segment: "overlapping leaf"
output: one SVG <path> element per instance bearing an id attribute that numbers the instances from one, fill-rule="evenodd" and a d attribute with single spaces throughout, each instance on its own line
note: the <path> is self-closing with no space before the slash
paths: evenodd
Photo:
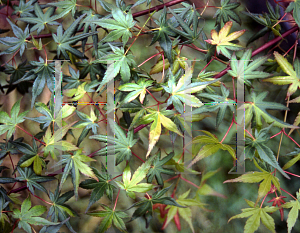
<path id="1" fill-rule="evenodd" d="M 300 2 L 296 0 L 290 0 L 290 4 L 289 5 L 286 9 L 286 12 L 291 12 L 293 9 L 293 17 L 298 26 L 300 26 Z"/>
<path id="2" fill-rule="evenodd" d="M 230 62 L 231 66 L 231 70 L 227 71 L 230 76 L 236 77 L 241 85 L 244 85 L 244 83 L 249 86 L 251 86 L 251 84 L 250 80 L 252 79 L 261 78 L 265 78 L 270 76 L 270 74 L 262 71 L 255 71 L 256 69 L 266 62 L 267 58 L 267 56 L 262 56 L 250 62 L 252 51 L 252 49 L 248 49 L 247 51 L 243 53 L 242 57 L 238 60 L 237 61 L 236 56 L 234 53 L 233 55 Z"/>
<path id="3" fill-rule="evenodd" d="M 134 26 L 136 22 L 133 19 L 131 12 L 127 12 L 126 17 L 120 8 L 114 8 L 112 11 L 112 15 L 114 19 L 109 19 L 91 20 L 91 22 L 107 29 L 112 30 L 103 40 L 103 42 L 109 42 L 114 41 L 122 37 L 123 45 L 124 46 L 128 41 L 129 37 L 133 36 L 130 30 Z"/>
<path id="4" fill-rule="evenodd" d="M 262 92 L 257 95 L 254 91 L 251 94 L 250 99 L 251 97 L 251 101 L 250 103 L 246 103 L 241 106 L 241 108 L 245 108 L 245 122 L 247 126 L 249 124 L 251 120 L 254 121 L 257 126 L 261 128 L 262 124 L 261 116 L 262 117 L 263 117 L 266 122 L 270 124 L 274 121 L 274 126 L 285 128 L 297 128 L 297 126 L 294 126 L 282 121 L 275 117 L 271 115 L 266 111 L 267 109 L 278 110 L 288 110 L 290 109 L 281 104 L 274 102 L 267 102 L 262 100 L 265 99 L 268 94 L 268 92 Z M 252 125 L 253 128 L 256 125 Z"/>
<path id="5" fill-rule="evenodd" d="M 235 9 L 240 6 L 240 3 L 236 2 L 230 3 L 230 0 L 221 0 L 221 7 L 218 7 L 218 8 L 214 16 L 215 19 L 216 17 L 216 26 L 217 24 L 221 25 L 222 21 L 223 23 L 227 23 L 229 20 L 229 18 L 233 19 L 235 21 L 240 24 L 241 24 L 241 21 L 239 16 L 235 13 L 234 9 Z"/>
<path id="6" fill-rule="evenodd" d="M 245 33 L 246 29 L 234 32 L 230 34 L 229 33 L 232 26 L 232 21 L 228 21 L 220 31 L 219 34 L 215 29 L 211 30 L 211 35 L 212 39 L 204 40 L 212 45 L 216 45 L 218 55 L 221 51 L 224 56 L 225 56 L 230 59 L 231 57 L 231 53 L 227 50 L 241 50 L 243 47 L 239 45 L 229 42 L 235 40 Z"/>
<path id="7" fill-rule="evenodd" d="M 144 193 L 148 191 L 153 189 L 154 185 L 152 184 L 144 183 L 140 183 L 146 176 L 147 173 L 150 168 L 151 164 L 151 163 L 155 157 L 153 156 L 140 166 L 134 173 L 131 178 L 131 173 L 129 163 L 126 167 L 123 172 L 123 182 L 117 181 L 116 182 L 118 186 L 122 189 L 126 191 L 127 195 L 132 198 L 135 199 L 135 194 L 134 192 Z"/>
<path id="8" fill-rule="evenodd" d="M 63 10 L 60 14 L 60 17 L 62 17 L 69 13 L 70 12 L 71 12 L 73 17 L 74 17 L 76 8 L 77 3 L 76 5 L 77 0 L 67 0 L 65 1 L 53 2 L 47 3 L 47 5 L 54 6 L 60 8 L 64 9 Z"/>
<path id="9" fill-rule="evenodd" d="M 40 184 L 39 183 L 43 182 L 47 182 L 52 181 L 57 179 L 55 177 L 41 176 L 36 175 L 33 171 L 31 167 L 25 167 L 23 170 L 21 167 L 17 166 L 17 169 L 20 175 L 21 176 L 16 177 L 16 180 L 26 182 L 27 187 L 32 194 L 34 194 L 34 188 L 38 188 L 37 189 L 46 193 L 47 193 L 47 190 Z"/>
<path id="10" fill-rule="evenodd" d="M 63 32 L 63 28 L 61 24 L 57 29 L 57 34 L 52 33 L 52 36 L 54 40 L 57 44 L 57 56 L 59 57 L 61 53 L 62 53 L 65 59 L 70 59 L 69 55 L 68 55 L 67 51 L 71 53 L 80 58 L 84 57 L 83 56 L 82 52 L 81 52 L 70 46 L 83 39 L 92 35 L 96 34 L 97 32 L 84 33 L 77 35 L 73 35 L 76 31 L 79 23 L 85 15 L 81 15 L 83 16 L 78 17 L 68 28 L 65 32 Z"/>
<path id="11" fill-rule="evenodd" d="M 29 37 L 30 33 L 29 32 L 29 26 L 28 24 L 24 31 L 20 28 L 14 24 L 7 18 L 7 20 L 11 26 L 12 30 L 16 37 L 1 37 L 0 39 L 0 43 L 1 43 L 9 47 L 9 48 L 1 52 L 0 55 L 7 54 L 11 54 L 16 53 L 19 49 L 20 51 L 20 55 L 22 56 L 25 50 L 26 47 L 27 49 L 27 42 L 26 38 Z"/>
<path id="12" fill-rule="evenodd" d="M 91 168 L 86 164 L 84 162 L 88 162 L 97 161 L 81 153 L 83 149 L 78 149 L 73 155 L 69 154 L 66 154 L 62 155 L 62 159 L 57 163 L 56 162 L 56 166 L 65 165 L 64 171 L 61 179 L 60 186 L 59 186 L 61 191 L 61 189 L 63 184 L 66 180 L 71 170 L 72 184 L 73 182 L 73 184 L 76 201 L 78 198 L 78 190 L 80 178 L 80 172 L 85 175 L 93 178 L 98 181 L 98 179 Z"/>
<path id="13" fill-rule="evenodd" d="M 208 93 L 201 93 L 196 96 L 201 97 L 202 97 L 210 99 L 214 101 L 215 102 L 207 103 L 200 107 L 195 109 L 192 111 L 192 115 L 197 114 L 199 114 L 205 112 L 212 112 L 218 109 L 219 109 L 216 119 L 216 127 L 219 127 L 225 116 L 226 110 L 228 107 L 234 114 L 235 110 L 235 106 L 236 102 L 235 101 L 228 98 L 229 94 L 229 90 L 223 85 L 221 85 L 221 88 L 222 96 L 220 95 Z"/>
<path id="14" fill-rule="evenodd" d="M 122 232 L 127 232 L 126 229 L 126 227 L 123 218 L 127 218 L 128 216 L 127 214 L 122 211 L 118 211 L 114 209 L 112 209 L 107 206 L 103 204 L 100 205 L 104 208 L 104 210 L 87 213 L 88 215 L 96 217 L 103 217 L 99 227 L 99 233 L 103 233 L 107 231 L 106 230 L 110 228 L 112 224 Z"/>
<path id="15" fill-rule="evenodd" d="M 24 119 L 29 110 L 22 112 L 19 116 L 20 107 L 20 103 L 21 99 L 14 104 L 11 110 L 11 118 L 6 112 L 2 111 L 0 111 L 0 123 L 4 124 L 2 125 L 0 125 L 0 135 L 5 134 L 3 133 L 7 132 L 6 139 L 10 138 L 15 131 L 16 125 L 25 121 L 25 119 Z"/>
<path id="16" fill-rule="evenodd" d="M 27 2 L 24 0 L 20 0 L 19 4 L 17 5 L 13 5 L 14 12 L 12 13 L 14 14 L 19 13 L 21 17 L 32 17 L 35 15 L 32 13 L 34 10 L 34 6 L 33 6 L 36 1 L 37 3 L 37 0 L 31 0 Z"/>
<path id="17" fill-rule="evenodd" d="M 102 175 L 96 168 L 92 167 L 91 168 L 94 173 L 98 179 L 98 182 L 94 179 L 88 179 L 80 183 L 79 187 L 86 189 L 93 189 L 88 206 L 85 212 L 87 212 L 90 207 L 96 202 L 106 193 L 107 196 L 111 201 L 113 193 L 113 189 L 115 186 L 108 182 L 112 181 L 111 180 L 111 176 L 106 172 Z M 105 167 L 104 169 L 101 170 L 105 170 Z"/>
<path id="18" fill-rule="evenodd" d="M 115 137 L 104 135 L 95 135 L 88 137 L 91 139 L 95 139 L 99 141 L 109 143 L 114 145 L 107 145 L 106 148 L 103 148 L 96 153 L 96 155 L 111 155 L 116 156 L 116 163 L 117 165 L 123 161 L 124 160 L 128 160 L 130 159 L 132 154 L 131 152 L 131 148 L 135 145 L 138 140 L 133 138 L 133 131 L 128 131 L 127 136 L 126 136 L 124 132 L 117 123 L 112 120 L 108 123 L 113 127 L 113 131 L 115 131 Z"/>
<path id="19" fill-rule="evenodd" d="M 23 17 L 18 20 L 24 21 L 31 24 L 35 24 L 30 30 L 30 32 L 35 32 L 33 31 L 37 30 L 37 34 L 41 34 L 39 33 L 43 30 L 47 24 L 50 25 L 59 25 L 61 24 L 54 20 L 56 20 L 62 17 L 61 15 L 53 15 L 55 9 L 54 7 L 50 7 L 44 14 L 39 4 L 35 2 L 34 6 L 34 10 L 35 14 L 37 17 Z"/>
<path id="20" fill-rule="evenodd" d="M 28 198 L 24 200 L 21 206 L 21 211 L 18 209 L 14 209 L 13 212 L 13 216 L 15 219 L 19 219 L 18 223 L 18 227 L 23 229 L 28 233 L 32 233 L 31 227 L 30 224 L 37 225 L 55 225 L 59 223 L 55 223 L 48 221 L 48 220 L 38 216 L 42 215 L 47 209 L 46 206 L 38 205 L 35 206 L 31 208 L 31 201 L 29 196 Z"/>
<path id="21" fill-rule="evenodd" d="M 277 76 L 269 78 L 262 80 L 265 82 L 270 82 L 274 84 L 281 85 L 285 85 L 290 84 L 289 88 L 288 89 L 287 96 L 290 96 L 296 92 L 300 87 L 300 62 L 298 58 L 297 58 L 294 63 L 295 71 L 292 66 L 287 60 L 287 59 L 277 52 L 274 52 L 274 55 L 277 62 L 280 65 L 281 69 L 289 76 Z M 296 102 L 300 102 L 300 98 L 298 96 L 297 100 L 293 100 Z"/>
<path id="22" fill-rule="evenodd" d="M 162 125 L 169 130 L 174 132 L 180 135 L 180 136 L 184 136 L 181 133 L 178 129 L 174 122 L 173 122 L 167 117 L 164 115 L 169 115 L 173 113 L 174 112 L 170 110 L 156 111 L 152 109 L 147 109 L 147 110 L 150 114 L 143 116 L 140 123 L 148 124 L 152 122 L 149 133 L 149 145 L 146 157 L 148 157 L 154 146 L 156 144 L 160 137 L 161 131 L 161 125 Z"/>
<path id="23" fill-rule="evenodd" d="M 167 102 L 168 105 L 173 104 L 177 111 L 182 114 L 184 109 L 183 107 L 183 103 L 193 107 L 199 107 L 203 105 L 203 104 L 198 98 L 191 94 L 198 92 L 202 90 L 208 85 L 212 83 L 216 82 L 220 79 L 215 79 L 211 81 L 203 82 L 198 82 L 190 83 L 189 79 L 190 80 L 192 76 L 192 69 L 189 69 L 187 73 L 185 74 L 176 82 L 176 80 L 172 73 L 169 70 L 169 75 L 168 86 L 163 86 L 164 90 L 171 95 Z"/>
<path id="24" fill-rule="evenodd" d="M 246 222 L 244 229 L 244 233 L 253 233 L 258 229 L 260 225 L 260 221 L 270 230 L 274 233 L 275 233 L 275 223 L 273 218 L 268 214 L 266 213 L 271 213 L 275 212 L 278 208 L 273 206 L 271 207 L 267 206 L 263 208 L 258 206 L 255 207 L 253 202 L 245 199 L 248 204 L 251 208 L 242 209 L 242 213 L 234 216 L 229 219 L 230 222 L 233 219 L 240 218 L 244 218 L 249 217 L 249 218 Z"/>

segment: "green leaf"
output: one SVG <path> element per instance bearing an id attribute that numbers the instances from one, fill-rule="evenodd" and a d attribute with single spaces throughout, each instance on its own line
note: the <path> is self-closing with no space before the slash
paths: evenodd
<path id="1" fill-rule="evenodd" d="M 299 198 L 296 199 L 298 200 L 293 200 L 289 202 L 282 204 L 281 207 L 286 208 L 291 208 L 291 209 L 288 215 L 287 223 L 288 229 L 288 233 L 291 233 L 292 229 L 294 226 L 298 218 L 300 207 Z M 299 197 L 299 190 L 297 193 L 297 197 Z"/>
<path id="2" fill-rule="evenodd" d="M 72 182 L 74 187 L 74 191 L 76 200 L 78 199 L 78 190 L 80 178 L 80 172 L 85 175 L 93 178 L 98 181 L 99 181 L 98 177 L 95 175 L 93 171 L 85 162 L 89 162 L 96 161 L 96 160 L 82 154 L 83 149 L 79 149 L 72 155 L 68 154 L 62 155 L 62 160 L 57 163 L 56 166 L 61 166 L 59 165 L 66 164 L 60 184 L 60 191 L 61 189 L 63 184 L 66 180 L 67 177 L 71 170 L 72 180 Z"/>
<path id="3" fill-rule="evenodd" d="M 99 128 L 99 125 L 97 123 L 98 119 L 95 114 L 93 110 L 91 109 L 90 113 L 90 117 L 87 115 L 76 110 L 77 115 L 81 118 L 82 121 L 77 122 L 73 127 L 76 128 L 80 128 L 85 127 L 86 130 L 91 129 L 94 134 L 97 134 L 97 128 Z"/>
<path id="4" fill-rule="evenodd" d="M 54 40 L 58 45 L 57 46 L 57 56 L 59 57 L 61 53 L 62 53 L 65 59 L 70 59 L 68 53 L 67 55 L 67 51 L 71 53 L 80 58 L 84 57 L 83 56 L 82 52 L 81 52 L 70 46 L 83 39 L 92 35 L 96 34 L 97 32 L 84 33 L 77 35 L 73 36 L 77 29 L 77 27 L 80 21 L 85 15 L 82 15 L 76 19 L 68 28 L 65 32 L 63 32 L 63 28 L 61 24 L 57 29 L 57 34 L 52 33 L 52 36 Z"/>
<path id="5" fill-rule="evenodd" d="M 150 128 L 149 135 L 149 145 L 146 157 L 148 157 L 154 146 L 156 144 L 160 137 L 161 131 L 161 125 L 162 125 L 169 130 L 178 134 L 181 136 L 183 136 L 179 130 L 178 129 L 174 122 L 173 122 L 168 118 L 165 115 L 173 111 L 168 110 L 162 111 L 156 111 L 151 109 L 147 109 L 147 111 L 151 113 L 147 115 L 145 115 L 142 119 L 143 123 L 147 124 L 153 121 Z"/>
<path id="6" fill-rule="evenodd" d="M 255 204 L 255 206 L 262 197 L 263 197 L 270 191 L 271 187 L 271 183 L 275 184 L 274 185 L 280 193 L 280 188 L 279 179 L 269 172 L 264 171 L 262 172 L 249 172 L 244 174 L 237 178 L 229 180 L 224 181 L 223 183 L 234 182 L 254 183 L 256 183 L 261 182 L 259 188 L 258 192 L 258 196 Z"/>
<path id="7" fill-rule="evenodd" d="M 293 9 L 293 17 L 298 26 L 300 26 L 300 2 L 296 0 L 292 1 L 291 1 L 289 5 L 286 9 L 286 12 L 291 12 Z"/>
<path id="8" fill-rule="evenodd" d="M 31 167 L 26 167 L 25 166 L 24 171 L 21 167 L 17 166 L 17 169 L 20 175 L 21 176 L 16 177 L 15 179 L 19 181 L 26 181 L 26 183 L 27 187 L 32 194 L 34 194 L 34 187 L 46 193 L 47 193 L 47 191 L 42 185 L 38 184 L 42 182 L 47 182 L 52 181 L 57 179 L 54 177 L 41 176 L 37 176 L 33 171 Z"/>
<path id="9" fill-rule="evenodd" d="M 51 131 L 49 127 L 48 126 L 47 130 L 44 137 L 43 135 L 43 140 L 46 144 L 47 145 L 43 148 L 44 154 L 44 155 L 46 158 L 49 154 L 50 153 L 53 159 L 56 160 L 57 160 L 56 154 L 57 150 L 58 149 L 62 151 L 68 151 L 77 150 L 78 148 L 74 145 L 71 143 L 67 141 L 60 141 L 65 135 L 68 131 L 74 124 L 75 122 L 72 123 L 63 127 L 59 129 L 51 136 Z"/>
<path id="10" fill-rule="evenodd" d="M 111 227 L 112 224 L 122 232 L 127 232 L 126 229 L 125 222 L 124 224 L 123 218 L 127 218 L 128 216 L 127 214 L 122 211 L 117 211 L 112 209 L 108 207 L 103 204 L 100 205 L 104 208 L 104 210 L 87 213 L 88 215 L 96 217 L 104 217 L 101 222 L 99 228 L 99 233 L 103 233 L 106 232 L 107 229 Z"/>
<path id="11" fill-rule="evenodd" d="M 153 195 L 148 198 L 143 198 L 143 200 L 135 203 L 130 207 L 128 209 L 139 206 L 140 207 L 136 209 L 131 218 L 130 221 L 132 221 L 139 217 L 144 216 L 145 216 L 146 220 L 146 228 L 148 228 L 151 218 L 152 220 L 153 214 L 153 205 L 158 204 L 162 204 L 167 205 L 180 207 L 184 208 L 184 206 L 179 205 L 173 198 L 169 197 L 162 197 L 170 188 L 171 186 L 168 187 L 163 189 L 159 191 L 156 191 Z"/>
<path id="12" fill-rule="evenodd" d="M 273 218 L 268 214 L 266 213 L 271 213 L 275 212 L 278 208 L 272 206 L 272 207 L 267 206 L 263 208 L 262 208 L 258 206 L 255 207 L 243 209 L 242 210 L 243 213 L 236 215 L 230 218 L 228 222 L 232 220 L 232 219 L 249 217 L 249 218 L 246 222 L 244 229 L 244 233 L 253 233 L 258 229 L 260 225 L 260 221 L 270 230 L 274 233 L 275 233 L 275 223 Z M 246 200 L 252 204 L 254 203 Z"/>
<path id="13" fill-rule="evenodd" d="M 133 36 L 130 30 L 134 26 L 136 22 L 133 19 L 131 12 L 128 12 L 125 16 L 123 11 L 122 10 L 118 8 L 114 8 L 112 11 L 112 15 L 114 19 L 109 19 L 91 20 L 91 22 L 107 29 L 112 30 L 103 40 L 103 42 L 109 42 L 114 41 L 122 37 L 123 45 L 124 47 L 126 43 L 127 43 L 129 38 Z"/>
<path id="14" fill-rule="evenodd" d="M 20 0 L 19 4 L 17 5 L 13 5 L 14 13 L 13 11 L 12 15 L 19 13 L 21 17 L 33 17 L 34 15 L 35 14 L 31 13 L 34 9 L 34 3 L 38 1 L 36 0 L 31 0 L 27 2 L 23 0 Z"/>
<path id="15" fill-rule="evenodd" d="M 147 87 L 151 86 L 153 82 L 153 80 L 147 80 L 143 78 L 138 80 L 137 84 L 133 83 L 127 83 L 120 86 L 119 87 L 118 89 L 122 91 L 130 91 L 130 93 L 126 96 L 122 102 L 123 104 L 130 102 L 136 98 L 136 97 L 140 96 L 139 100 L 143 105 L 143 103 L 145 96 Z"/>
<path id="16" fill-rule="evenodd" d="M 244 83 L 249 86 L 251 86 L 251 81 L 250 83 L 249 79 L 264 78 L 271 76 L 270 75 L 270 74 L 265 72 L 259 71 L 255 71 L 256 69 L 266 62 L 267 58 L 267 56 L 261 57 L 258 58 L 251 62 L 250 62 L 252 51 L 252 49 L 248 49 L 247 51 L 243 53 L 242 57 L 238 60 L 237 61 L 236 57 L 234 53 L 231 59 L 231 70 L 228 71 L 228 74 L 232 76 L 237 78 L 241 85 L 244 85 Z"/>
<path id="17" fill-rule="evenodd" d="M 152 39 L 150 46 L 154 44 L 157 40 L 164 51 L 168 60 L 171 64 L 173 63 L 172 50 L 172 42 L 169 36 L 171 36 L 175 37 L 176 35 L 176 33 L 172 31 L 169 25 L 170 25 L 170 19 L 167 20 L 167 11 L 165 6 L 162 13 L 160 16 L 159 21 L 155 20 L 153 21 L 159 26 L 159 30 L 157 30 L 153 31 L 154 36 Z"/>
<path id="18" fill-rule="evenodd" d="M 54 6 L 59 7 L 57 8 L 61 8 L 64 10 L 58 15 L 61 17 L 62 17 L 69 13 L 70 12 L 72 12 L 72 16 L 74 17 L 76 8 L 76 4 L 77 0 L 65 0 L 67 1 L 53 2 L 47 3 L 47 5 Z"/>
<path id="19" fill-rule="evenodd" d="M 274 52 L 274 55 L 277 62 L 280 65 L 281 69 L 289 76 L 277 76 L 269 78 L 262 80 L 265 82 L 270 82 L 277 85 L 285 85 L 290 84 L 289 88 L 288 89 L 287 96 L 290 96 L 296 92 L 300 87 L 300 62 L 298 58 L 297 58 L 294 63 L 295 71 L 292 66 L 289 62 L 288 62 L 286 58 L 285 58 L 277 52 Z"/>
<path id="20" fill-rule="evenodd" d="M 151 184 L 144 183 L 140 183 L 146 176 L 147 173 L 150 168 L 151 162 L 153 161 L 154 157 L 152 157 L 149 159 L 138 168 L 131 177 L 131 173 L 129 163 L 126 167 L 123 172 L 123 183 L 119 181 L 115 181 L 120 188 L 125 190 L 127 194 L 131 197 L 135 197 L 135 194 L 132 192 L 138 192 L 143 193 L 153 189 L 153 185 Z"/>
<path id="21" fill-rule="evenodd" d="M 51 220 L 52 222 L 56 222 L 60 221 L 62 222 L 66 220 L 66 225 L 70 230 L 73 233 L 75 233 L 70 223 L 67 219 L 70 218 L 67 216 L 69 216 L 73 217 L 77 215 L 75 211 L 71 209 L 71 207 L 64 203 L 74 196 L 74 191 L 72 190 L 60 195 L 61 194 L 59 191 L 59 187 L 57 187 L 54 194 L 50 191 L 49 194 L 50 200 L 52 201 L 53 205 L 51 205 L 47 216 L 51 216 Z"/>
<path id="22" fill-rule="evenodd" d="M 113 189 L 115 186 L 109 183 L 111 181 L 111 177 L 108 173 L 102 174 L 95 168 L 91 167 L 94 173 L 98 179 L 100 181 L 97 181 L 93 179 L 88 179 L 80 183 L 79 187 L 86 189 L 93 189 L 92 193 L 91 194 L 89 203 L 87 208 L 85 212 L 86 213 L 93 203 L 97 202 L 106 192 L 106 194 L 110 200 L 112 199 Z"/>
<path id="23" fill-rule="evenodd" d="M 97 92 L 108 82 L 114 79 L 117 75 L 119 72 L 121 75 L 121 77 L 124 82 L 128 82 L 130 79 L 131 74 L 130 69 L 131 66 L 136 66 L 135 60 L 132 58 L 134 58 L 132 54 L 129 54 L 125 55 L 124 47 L 120 48 L 116 47 L 112 45 L 109 46 L 113 49 L 113 54 L 109 54 L 105 56 L 98 62 L 102 63 L 106 63 L 109 61 L 114 61 L 113 63 L 108 66 L 102 81 L 100 85 L 97 89 L 96 92 Z"/>
<path id="24" fill-rule="evenodd" d="M 11 117 L 9 117 L 9 116 L 6 112 L 0 111 L 0 123 L 3 123 L 3 125 L 0 125 L 0 135 L 1 135 L 8 131 L 7 135 L 6 136 L 7 139 L 10 138 L 15 131 L 15 127 L 18 126 L 16 125 L 25 121 L 25 119 L 24 119 L 29 110 L 26 111 L 22 113 L 18 116 L 20 109 L 20 105 L 21 99 L 19 99 L 13 106 L 11 110 Z"/>
<path id="25" fill-rule="evenodd" d="M 198 161 L 204 158 L 216 153 L 219 149 L 226 150 L 230 153 L 234 160 L 236 160 L 236 158 L 235 151 L 228 145 L 220 143 L 217 137 L 209 132 L 204 130 L 200 130 L 203 132 L 207 134 L 209 136 L 203 135 L 198 136 L 193 139 L 193 144 L 199 144 L 197 143 L 205 144 L 200 150 L 193 160 L 188 166 L 189 167 L 196 163 Z"/>
<path id="26" fill-rule="evenodd" d="M 172 151 L 169 155 L 160 160 L 161 155 L 161 151 L 159 151 L 158 154 L 153 162 L 153 164 L 149 170 L 147 174 L 147 182 L 150 183 L 151 183 L 155 175 L 156 180 L 159 185 L 164 186 L 163 177 L 162 179 L 162 174 L 174 175 L 175 173 L 174 171 L 169 169 L 163 168 L 163 165 L 171 159 L 173 158 L 174 154 Z"/>
<path id="27" fill-rule="evenodd" d="M 114 145 L 107 145 L 105 149 L 104 147 L 95 154 L 100 156 L 107 155 L 111 155 L 116 156 L 116 166 L 120 163 L 125 160 L 129 160 L 130 159 L 132 154 L 131 152 L 131 148 L 135 145 L 138 140 L 133 138 L 133 131 L 128 131 L 127 136 L 126 136 L 124 132 L 118 124 L 112 120 L 109 119 L 109 123 L 114 127 L 115 135 L 115 137 L 104 135 L 94 135 L 89 137 L 89 139 L 95 139 L 102 142 L 113 144 Z"/>
<path id="28" fill-rule="evenodd" d="M 201 107 L 203 104 L 200 100 L 193 95 L 192 94 L 200 91 L 204 89 L 207 85 L 218 81 L 220 79 L 215 79 L 211 81 L 203 82 L 198 82 L 190 83 L 186 80 L 190 80 L 192 76 L 192 69 L 189 69 L 185 74 L 181 76 L 177 83 L 175 78 L 169 69 L 169 75 L 168 86 L 163 86 L 164 90 L 171 95 L 167 102 L 168 105 L 173 104 L 177 111 L 182 114 L 184 110 L 183 103 L 193 107 Z"/>
<path id="29" fill-rule="evenodd" d="M 46 24 L 51 25 L 60 25 L 59 23 L 54 20 L 56 20 L 62 17 L 61 15 L 56 15 L 52 16 L 55 10 L 55 8 L 53 7 L 48 8 L 48 9 L 44 14 L 39 4 L 35 2 L 34 7 L 35 15 L 38 17 L 23 17 L 18 20 L 24 21 L 31 24 L 35 24 L 30 30 L 30 32 L 35 32 L 33 31 L 37 30 L 37 34 L 41 34 L 39 33 L 46 28 L 45 27 Z"/>
<path id="30" fill-rule="evenodd" d="M 241 24 L 241 21 L 239 16 L 234 11 L 234 9 L 238 8 L 240 5 L 241 4 L 236 2 L 230 3 L 230 0 L 221 0 L 221 7 L 217 9 L 216 14 L 215 12 L 214 18 L 216 18 L 216 26 L 217 24 L 221 25 L 223 21 L 224 24 L 228 22 L 230 18 L 237 22 L 237 23 Z"/>
<path id="31" fill-rule="evenodd" d="M 26 232 L 31 233 L 32 233 L 31 228 L 29 224 L 38 225 L 44 225 L 42 226 L 49 225 L 55 225 L 59 223 L 54 223 L 47 220 L 38 216 L 42 215 L 47 209 L 46 207 L 41 205 L 37 205 L 31 208 L 31 201 L 29 196 L 28 198 L 24 200 L 21 206 L 21 211 L 18 209 L 14 209 L 13 212 L 13 216 L 15 219 L 19 219 L 18 224 L 18 228 L 23 228 Z"/>
<path id="32" fill-rule="evenodd" d="M 216 119 L 216 127 L 218 128 L 225 116 L 227 108 L 229 108 L 234 114 L 235 110 L 235 107 L 233 106 L 237 103 L 233 100 L 228 98 L 229 94 L 229 90 L 223 85 L 221 85 L 221 89 L 222 95 L 213 94 L 209 93 L 201 93 L 196 96 L 201 97 L 202 97 L 214 100 L 214 102 L 205 104 L 200 107 L 195 109 L 192 111 L 192 115 L 197 114 L 199 114 L 205 112 L 209 112 L 214 111 L 219 108 Z"/>
<path id="33" fill-rule="evenodd" d="M 27 49 L 27 45 L 26 38 L 30 35 L 29 30 L 29 26 L 28 24 L 24 31 L 23 31 L 18 27 L 14 24 L 7 18 L 7 20 L 11 26 L 14 33 L 16 37 L 4 37 L 0 38 L 0 42 L 5 45 L 9 47 L 9 48 L 1 52 L 0 55 L 7 54 L 13 54 L 20 50 L 20 55 L 22 56 L 25 50 L 26 47 Z"/>
<path id="34" fill-rule="evenodd" d="M 294 126 L 282 121 L 271 115 L 266 111 L 266 109 L 279 110 L 288 110 L 290 109 L 281 104 L 273 102 L 266 102 L 262 100 L 267 96 L 268 92 L 263 92 L 259 94 L 257 97 L 254 91 L 251 94 L 251 103 L 246 103 L 242 106 L 241 107 L 245 108 L 245 121 L 246 125 L 248 125 L 253 117 L 255 117 L 256 125 L 261 128 L 262 124 L 261 117 L 263 117 L 265 121 L 270 125 L 273 121 L 274 122 L 274 126 L 285 128 L 297 128 L 297 126 Z"/>

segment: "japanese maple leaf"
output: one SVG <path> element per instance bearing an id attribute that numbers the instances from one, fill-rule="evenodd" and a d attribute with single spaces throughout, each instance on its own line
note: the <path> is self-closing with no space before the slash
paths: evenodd
<path id="1" fill-rule="evenodd" d="M 278 197 L 276 197 L 272 199 L 269 201 L 268 200 L 268 204 L 269 202 L 273 202 L 272 206 L 276 206 L 276 204 L 279 208 L 280 207 L 282 203 L 283 204 L 286 202 L 282 199 L 287 197 L 281 195 Z M 284 208 L 281 208 L 279 209 L 281 217 L 281 221 L 283 221 L 284 214 L 283 209 Z"/>
<path id="2" fill-rule="evenodd" d="M 269 215 L 266 213 L 271 213 L 275 212 L 278 208 L 273 206 L 271 207 L 267 206 L 263 208 L 258 206 L 255 207 L 255 203 L 246 199 L 245 199 L 248 204 L 251 208 L 248 208 L 242 209 L 242 213 L 237 215 L 230 218 L 229 221 L 233 220 L 232 219 L 249 217 L 249 218 L 246 222 L 244 229 L 244 233 L 253 233 L 258 229 L 260 225 L 260 221 L 270 230 L 274 233 L 275 233 L 275 223 L 273 218 Z"/>
<path id="3" fill-rule="evenodd" d="M 285 85 L 290 84 L 289 89 L 288 87 L 287 97 L 288 97 L 295 93 L 298 88 L 299 90 L 300 86 L 300 62 L 298 58 L 296 59 L 294 63 L 294 68 L 296 69 L 293 69 L 292 65 L 288 62 L 286 58 L 285 58 L 277 52 L 274 52 L 274 55 L 277 62 L 280 65 L 281 69 L 289 76 L 277 76 L 269 78 L 262 80 L 265 82 L 270 82 L 277 85 Z M 299 103 L 300 99 L 299 97 L 293 100 L 293 101 Z"/>
<path id="4" fill-rule="evenodd" d="M 32 232 L 31 227 L 29 224 L 38 225 L 55 225 L 59 223 L 54 223 L 49 221 L 46 219 L 37 216 L 43 215 L 42 214 L 47 210 L 46 206 L 38 205 L 35 206 L 31 208 L 31 201 L 29 196 L 28 198 L 24 200 L 21 206 L 21 210 L 17 209 L 13 209 L 13 216 L 15 219 L 19 219 L 18 223 L 18 227 L 24 229 L 27 233 L 31 233 Z"/>
<path id="5" fill-rule="evenodd" d="M 151 113 L 147 115 L 146 115 L 142 118 L 142 122 L 146 124 L 153 122 L 151 125 L 149 135 L 149 145 L 146 157 L 148 157 L 154 146 L 156 144 L 160 137 L 161 131 L 161 125 L 162 125 L 169 130 L 174 132 L 180 135 L 181 136 L 183 136 L 176 126 L 176 124 L 167 117 L 165 115 L 174 113 L 171 110 L 157 111 L 150 109 L 146 109 Z"/>
<path id="6" fill-rule="evenodd" d="M 222 53 L 222 54 L 228 58 L 230 59 L 231 55 L 228 50 L 228 49 L 233 50 L 239 50 L 243 48 L 242 46 L 235 44 L 229 42 L 235 40 L 245 33 L 246 29 L 234 32 L 228 35 L 232 26 L 232 21 L 228 21 L 220 31 L 218 34 L 216 30 L 215 29 L 211 30 L 211 35 L 212 39 L 204 40 L 212 45 L 216 45 L 218 55 L 221 51 Z"/>

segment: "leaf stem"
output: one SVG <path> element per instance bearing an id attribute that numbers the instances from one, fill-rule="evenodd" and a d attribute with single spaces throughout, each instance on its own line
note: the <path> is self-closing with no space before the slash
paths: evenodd
<path id="1" fill-rule="evenodd" d="M 119 189 L 116 199 L 115 204 L 113 210 L 114 212 L 117 204 L 117 202 L 119 197 L 120 189 Z"/>
<path id="2" fill-rule="evenodd" d="M 23 131 L 27 134 L 32 137 L 34 137 L 34 139 L 38 141 L 44 145 L 45 147 L 46 144 L 35 137 L 28 132 L 19 126 L 17 124 L 16 127 L 17 127 Z"/>

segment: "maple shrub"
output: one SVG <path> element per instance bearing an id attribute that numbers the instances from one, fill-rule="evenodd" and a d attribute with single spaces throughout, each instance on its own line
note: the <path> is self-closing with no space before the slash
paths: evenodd
<path id="1" fill-rule="evenodd" d="M 299 166 L 300 154 L 299 126 L 300 120 L 300 66 L 298 46 L 300 19 L 300 4 L 298 0 L 264 2 L 265 10 L 254 14 L 245 7 L 247 3 L 232 0 L 206 1 L 198 8 L 182 0 L 160 1 L 150 0 L 126 1 L 92 0 L 88 1 L 72 0 L 56 1 L 23 0 L 17 1 L 1 0 L 0 4 L 2 21 L 0 27 L 1 58 L 0 165 L 0 226 L 1 232 L 38 232 L 42 233 L 69 232 L 218 232 L 300 232 L 298 217 L 300 206 Z"/>

